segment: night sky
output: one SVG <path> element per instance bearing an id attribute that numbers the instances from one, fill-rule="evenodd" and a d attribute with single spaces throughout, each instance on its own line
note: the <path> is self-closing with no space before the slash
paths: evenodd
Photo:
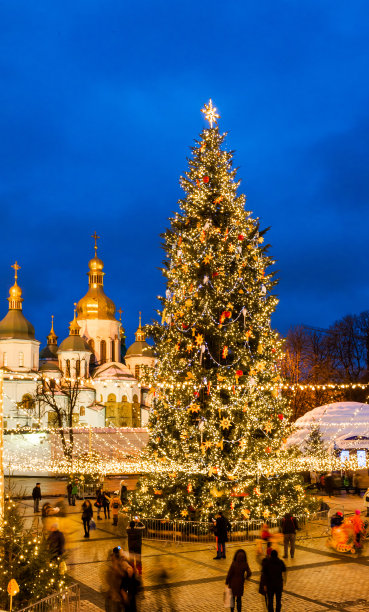
<path id="1" fill-rule="evenodd" d="M 164 230 L 181 194 L 178 181 L 186 166 L 189 148 L 205 124 L 200 109 L 211 97 L 221 114 L 220 128 L 228 132 L 227 147 L 236 151 L 235 161 L 250 210 L 261 219 L 261 227 L 271 226 L 268 239 L 277 262 L 280 303 L 272 323 L 282 332 L 299 322 L 324 327 L 346 314 L 369 309 L 368 205 L 369 181 L 369 72 L 368 1 L 342 2 L 323 0 L 267 2 L 263 0 L 204 2 L 93 1 L 5 0 L 0 8 L 0 96 L 1 214 L 0 317 L 5 315 L 14 259 L 21 263 L 20 284 L 23 289 L 24 312 L 36 329 L 36 337 L 44 343 L 53 313 L 59 341 L 67 335 L 74 303 L 87 292 L 87 262 L 93 255 L 92 232 L 100 234 L 99 253 L 105 264 L 105 291 L 124 312 L 123 322 L 131 343 L 141 309 L 145 323 L 153 319 L 157 293 L 162 293 L 160 233 Z"/>

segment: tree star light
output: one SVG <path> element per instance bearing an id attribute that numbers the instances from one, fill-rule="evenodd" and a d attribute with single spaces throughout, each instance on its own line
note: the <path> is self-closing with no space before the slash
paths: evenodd
<path id="1" fill-rule="evenodd" d="M 201 112 L 203 112 L 207 121 L 209 122 L 211 128 L 213 127 L 213 123 L 216 123 L 218 118 L 220 118 L 220 114 L 217 114 L 217 108 L 212 106 L 212 101 L 210 98 L 209 103 L 209 105 L 205 104 L 203 109 L 201 109 Z"/>

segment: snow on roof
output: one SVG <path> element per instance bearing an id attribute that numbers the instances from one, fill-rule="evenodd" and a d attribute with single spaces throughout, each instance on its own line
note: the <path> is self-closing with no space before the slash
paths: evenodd
<path id="1" fill-rule="evenodd" d="M 318 407 L 310 411 L 298 419 L 295 424 L 295 432 L 288 438 L 288 444 L 296 444 L 302 448 L 313 427 L 318 425 L 323 439 L 328 445 L 335 445 L 340 448 L 346 448 L 345 440 L 362 437 L 369 437 L 369 405 L 358 402 L 339 402 Z M 361 444 L 362 449 L 367 444 Z"/>

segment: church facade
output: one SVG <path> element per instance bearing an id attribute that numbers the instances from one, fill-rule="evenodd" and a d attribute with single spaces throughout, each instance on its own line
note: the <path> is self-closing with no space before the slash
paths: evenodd
<path id="1" fill-rule="evenodd" d="M 152 398 L 148 389 L 140 383 L 143 366 L 154 366 L 154 357 L 152 349 L 147 343 L 140 319 L 134 342 L 123 357 L 124 331 L 121 321 L 117 318 L 114 302 L 104 293 L 104 264 L 97 255 L 96 233 L 95 236 L 95 253 L 88 265 L 89 288 L 86 294 L 75 306 L 74 317 L 69 326 L 69 334 L 60 344 L 54 331 L 53 318 L 45 347 L 40 350 L 40 341 L 36 340 L 34 326 L 24 317 L 22 291 L 18 283 L 18 263 L 14 263 L 14 283 L 9 292 L 7 315 L 0 321 L 0 367 L 3 373 L 3 398 L 4 430 L 45 429 L 57 426 L 56 413 L 40 400 L 38 390 L 43 381 L 54 381 L 59 386 L 65 381 L 79 381 L 77 402 L 73 411 L 73 427 L 94 427 L 98 428 L 117 427 L 140 428 L 147 424 Z M 61 395 L 60 402 L 67 401 Z"/>

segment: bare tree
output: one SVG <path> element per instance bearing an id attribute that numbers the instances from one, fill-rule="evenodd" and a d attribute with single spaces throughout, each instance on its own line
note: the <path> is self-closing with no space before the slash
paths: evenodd
<path id="1" fill-rule="evenodd" d="M 59 381 L 52 379 L 41 377 L 38 382 L 36 391 L 33 400 L 34 407 L 39 406 L 39 417 L 49 413 L 54 414 L 52 420 L 56 427 L 60 438 L 64 455 L 68 462 L 72 462 L 74 447 L 74 436 L 73 432 L 74 416 L 78 414 L 77 409 L 79 405 L 79 397 L 81 393 L 85 388 L 79 378 L 75 379 L 63 379 Z"/>

